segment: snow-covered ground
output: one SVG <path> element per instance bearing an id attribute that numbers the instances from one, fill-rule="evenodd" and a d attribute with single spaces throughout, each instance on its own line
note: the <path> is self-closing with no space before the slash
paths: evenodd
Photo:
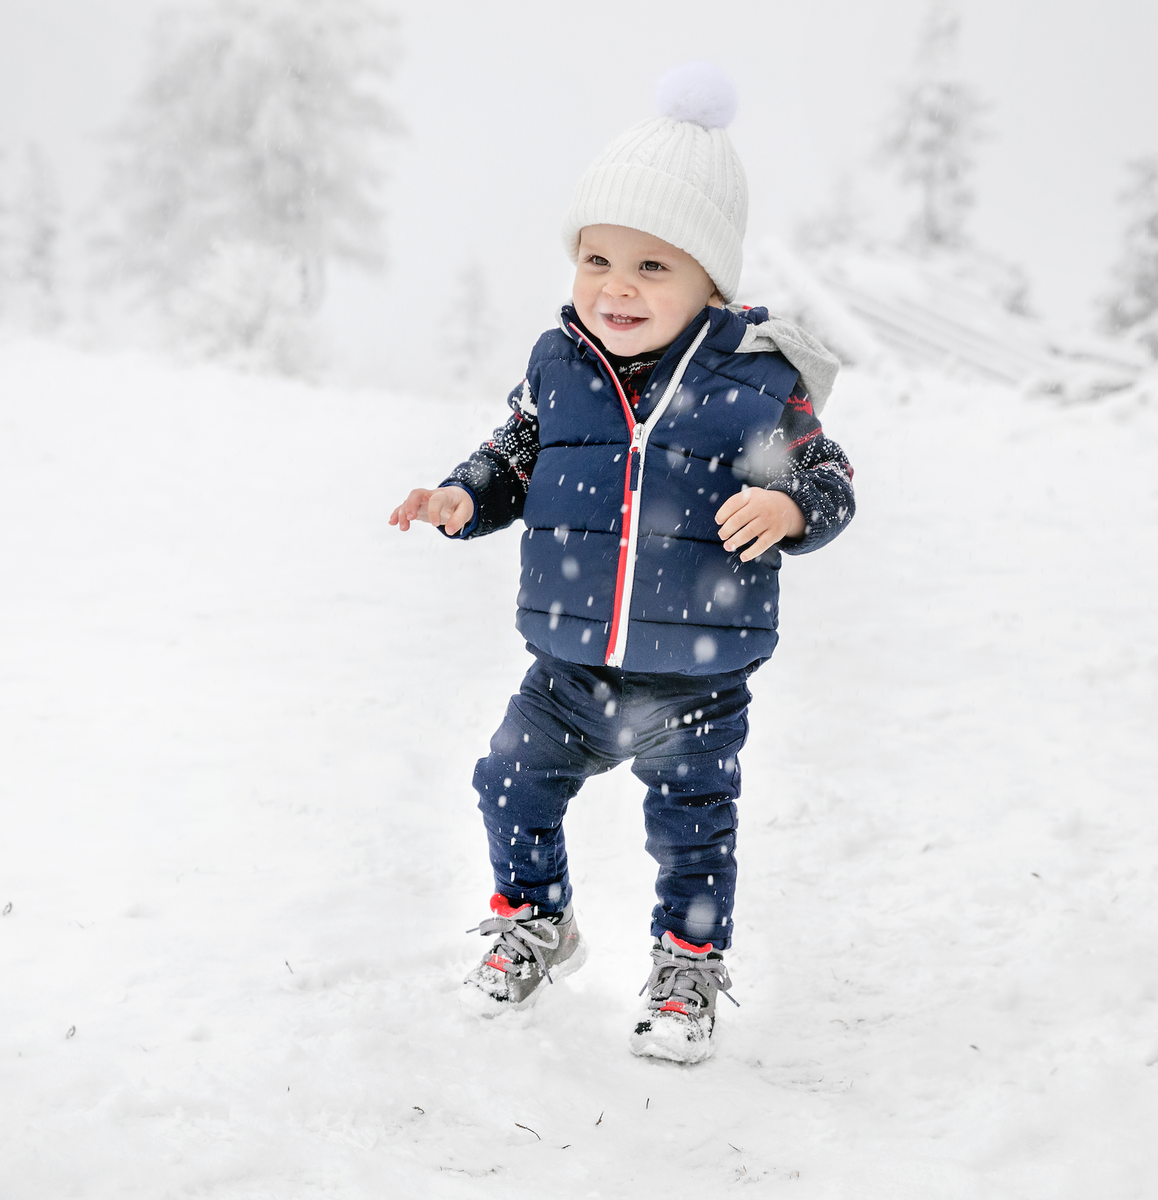
<path id="1" fill-rule="evenodd" d="M 931 376 L 914 381 L 906 403 L 871 377 L 845 377 L 825 418 L 856 464 L 860 515 L 833 547 L 784 566 L 783 644 L 754 681 L 753 735 L 744 757 L 734 1008 L 723 1005 L 716 1058 L 692 1070 L 630 1057 L 625 1040 L 647 970 L 651 883 L 636 780 L 624 769 L 590 785 L 573 805 L 569 834 L 580 918 L 593 950 L 589 964 L 527 1013 L 484 1024 L 458 1010 L 458 979 L 484 945 L 472 934 L 492 889 L 469 775 L 528 660 L 512 627 L 517 553 L 514 530 L 467 546 L 387 528 L 386 515 L 411 486 L 435 482 L 500 417 L 426 399 L 352 393 L 20 343 L 0 348 L 0 1193 L 5 1200 L 317 1197 L 703 1196 L 750 1184 L 770 1195 L 878 1200 L 1128 1198 L 1158 1194 L 1158 830 L 1156 826 L 1158 407 L 1129 395 L 1069 410 Z"/>

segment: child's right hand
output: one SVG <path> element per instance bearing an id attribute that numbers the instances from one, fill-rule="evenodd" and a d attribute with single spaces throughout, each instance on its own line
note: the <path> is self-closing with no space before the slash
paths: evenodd
<path id="1" fill-rule="evenodd" d="M 401 531 L 407 531 L 413 521 L 424 521 L 436 526 L 443 526 L 448 535 L 455 535 L 470 522 L 474 514 L 474 501 L 465 489 L 452 485 L 432 490 L 416 489 L 411 492 L 405 501 L 394 510 L 389 519 L 389 524 L 398 526 Z"/>

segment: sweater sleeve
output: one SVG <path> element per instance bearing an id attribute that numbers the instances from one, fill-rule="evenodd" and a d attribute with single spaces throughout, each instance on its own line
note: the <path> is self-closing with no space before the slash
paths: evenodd
<path id="1" fill-rule="evenodd" d="M 508 404 L 513 412 L 505 424 L 495 429 L 491 438 L 452 471 L 440 486 L 457 485 L 471 494 L 476 509 L 470 523 L 453 537 L 468 538 L 485 535 L 506 527 L 522 515 L 530 478 L 540 450 L 537 405 L 528 383 L 525 379 L 509 395 Z"/>
<path id="2" fill-rule="evenodd" d="M 778 490 L 790 495 L 801 510 L 806 522 L 804 534 L 799 538 L 784 538 L 776 547 L 786 554 L 802 554 L 820 548 L 838 535 L 855 513 L 852 466 L 840 446 L 826 437 L 802 382 L 798 382 L 788 400 L 774 436 L 779 444 L 779 470 L 763 485 L 770 490 Z"/>

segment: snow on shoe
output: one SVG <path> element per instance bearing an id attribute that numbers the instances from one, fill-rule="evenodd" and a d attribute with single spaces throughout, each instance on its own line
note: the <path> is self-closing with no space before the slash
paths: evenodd
<path id="1" fill-rule="evenodd" d="M 537 908 L 529 903 L 516 907 L 503 895 L 497 893 L 491 897 L 491 909 L 495 916 L 482 922 L 477 930 L 484 936 L 497 936 L 488 953 L 465 979 L 462 997 L 466 1006 L 483 1015 L 492 1016 L 502 1011 L 527 1007 L 536 999 L 544 981 L 551 983 L 577 970 L 585 961 L 586 949 L 575 923 L 571 904 L 562 914 L 537 914 Z"/>
<path id="2" fill-rule="evenodd" d="M 648 1009 L 631 1034 L 630 1047 L 633 1053 L 683 1063 L 700 1062 L 711 1055 L 717 993 L 727 994 L 732 984 L 720 954 L 714 951 L 711 943 L 696 947 L 666 932 L 652 950 L 653 968 L 641 994 L 648 992 Z"/>

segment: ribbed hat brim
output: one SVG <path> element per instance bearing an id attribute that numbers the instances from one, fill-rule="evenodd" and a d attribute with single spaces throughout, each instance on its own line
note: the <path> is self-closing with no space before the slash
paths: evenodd
<path id="1" fill-rule="evenodd" d="M 580 230 L 588 225 L 613 224 L 641 230 L 664 240 L 689 254 L 701 264 L 727 303 L 735 298 L 742 265 L 742 236 L 704 193 L 674 175 L 639 163 L 619 162 L 593 168 L 580 180 L 562 231 L 564 243 L 573 262 L 577 260 Z"/>

